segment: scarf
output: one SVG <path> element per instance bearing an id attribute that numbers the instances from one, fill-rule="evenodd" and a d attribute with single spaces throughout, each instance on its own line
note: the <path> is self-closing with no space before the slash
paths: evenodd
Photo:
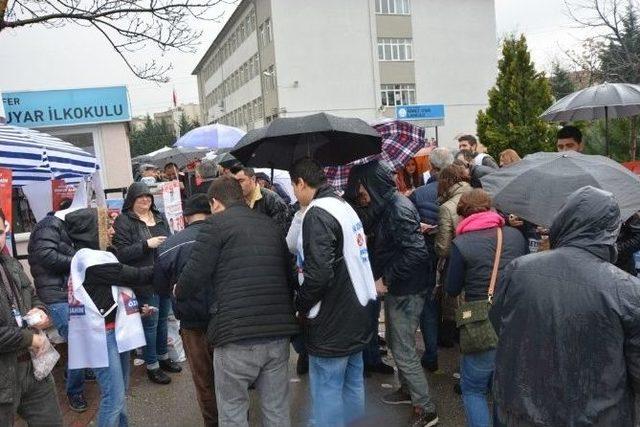
<path id="1" fill-rule="evenodd" d="M 495 228 L 505 226 L 505 219 L 497 213 L 492 211 L 487 211 L 473 214 L 460 221 L 456 229 L 456 235 L 476 231 Z"/>

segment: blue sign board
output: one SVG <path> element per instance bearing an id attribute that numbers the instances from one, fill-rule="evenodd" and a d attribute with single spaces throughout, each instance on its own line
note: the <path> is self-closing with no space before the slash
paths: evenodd
<path id="1" fill-rule="evenodd" d="M 444 120 L 445 116 L 444 104 L 419 104 L 417 105 L 412 105 L 396 106 L 396 118 L 402 120 Z"/>
<path id="2" fill-rule="evenodd" d="M 2 100 L 6 116 L 6 124 L 31 128 L 79 125 L 129 121 L 131 118 L 128 92 L 125 86 L 61 90 L 12 92 L 6 92 L 2 94 Z"/>

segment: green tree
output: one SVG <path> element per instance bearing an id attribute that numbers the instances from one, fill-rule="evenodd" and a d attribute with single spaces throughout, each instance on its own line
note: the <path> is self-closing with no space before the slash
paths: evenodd
<path id="1" fill-rule="evenodd" d="M 196 128 L 200 126 L 200 124 L 198 120 L 194 120 L 190 121 L 184 112 L 182 112 L 178 123 L 180 136 L 184 135 L 191 130 Z"/>
<path id="2" fill-rule="evenodd" d="M 551 77 L 550 77 L 549 81 L 551 85 L 552 92 L 556 100 L 558 100 L 575 91 L 576 90 L 574 82 L 571 80 L 569 72 L 560 65 L 558 61 L 554 61 L 552 65 Z"/>
<path id="3" fill-rule="evenodd" d="M 538 117 L 553 101 L 551 87 L 544 73 L 537 72 L 530 56 L 525 37 L 508 36 L 503 42 L 501 58 L 498 65 L 499 71 L 496 84 L 489 92 L 489 105 L 486 111 L 479 111 L 476 120 L 478 137 L 492 155 L 497 156 L 503 149 L 512 148 L 522 156 L 536 151 L 552 151 L 555 147 L 555 128 Z"/>
<path id="4" fill-rule="evenodd" d="M 130 149 L 132 157 L 149 153 L 165 146 L 170 146 L 177 141 L 173 127 L 164 121 L 156 122 L 147 114 L 144 125 L 140 130 L 134 130 L 130 132 Z"/>

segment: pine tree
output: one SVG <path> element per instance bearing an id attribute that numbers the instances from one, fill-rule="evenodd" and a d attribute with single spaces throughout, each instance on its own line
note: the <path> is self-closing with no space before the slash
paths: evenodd
<path id="1" fill-rule="evenodd" d="M 501 151 L 511 148 L 517 151 L 521 156 L 538 151 L 552 151 L 555 147 L 555 128 L 538 117 L 553 103 L 551 87 L 545 75 L 536 71 L 528 50 L 526 39 L 523 35 L 517 40 L 514 35 L 505 39 L 502 49 L 502 58 L 498 63 L 499 72 L 495 86 L 489 92 L 489 107 L 484 111 L 479 111 L 476 120 L 478 137 L 493 156 L 498 156 Z"/>
<path id="2" fill-rule="evenodd" d="M 554 61 L 552 65 L 551 77 L 550 77 L 549 81 L 551 85 L 553 95 L 557 101 L 569 94 L 576 90 L 574 82 L 570 78 L 569 72 L 563 68 L 561 66 L 557 61 Z"/>
<path id="3" fill-rule="evenodd" d="M 199 121 L 195 120 L 190 121 L 184 112 L 182 112 L 178 123 L 180 135 L 181 136 L 185 135 L 188 132 L 200 126 Z"/>

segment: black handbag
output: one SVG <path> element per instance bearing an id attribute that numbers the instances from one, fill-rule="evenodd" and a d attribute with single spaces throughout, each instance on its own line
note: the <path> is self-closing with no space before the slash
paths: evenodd
<path id="1" fill-rule="evenodd" d="M 501 255 L 502 251 L 503 237 L 501 228 L 497 228 L 497 244 L 492 273 L 488 290 L 488 299 L 479 301 L 465 302 L 456 310 L 456 324 L 459 329 L 460 335 L 460 351 L 464 354 L 469 354 L 483 352 L 497 347 L 498 337 L 489 319 L 489 312 L 496 283 Z"/>

